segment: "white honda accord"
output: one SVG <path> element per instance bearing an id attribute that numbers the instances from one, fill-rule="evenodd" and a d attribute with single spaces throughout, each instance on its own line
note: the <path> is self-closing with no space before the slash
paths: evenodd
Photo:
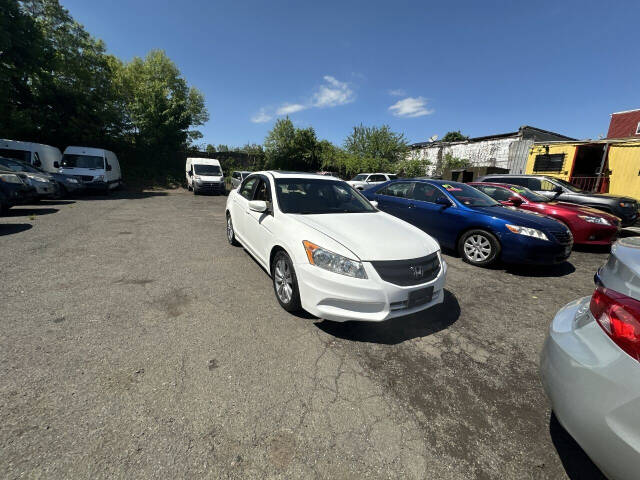
<path id="1" fill-rule="evenodd" d="M 311 174 L 268 171 L 255 173 L 245 178 L 239 188 L 230 192 L 226 206 L 227 238 L 232 245 L 241 244 L 271 275 L 276 298 L 285 310 L 294 311 L 301 308 L 320 318 L 337 321 L 358 320 L 379 321 L 420 311 L 442 302 L 447 266 L 441 256 L 439 244 L 423 231 L 397 218 L 380 211 L 362 195 L 345 182 L 335 178 Z"/>

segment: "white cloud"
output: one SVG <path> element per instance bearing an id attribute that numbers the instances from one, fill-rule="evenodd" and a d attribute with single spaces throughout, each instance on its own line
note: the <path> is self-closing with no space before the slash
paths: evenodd
<path id="1" fill-rule="evenodd" d="M 327 75 L 323 77 L 327 84 L 320 86 L 318 90 L 313 96 L 313 106 L 320 108 L 332 107 L 349 103 L 355 100 L 354 92 L 347 83 L 339 81 L 332 76 Z"/>
<path id="2" fill-rule="evenodd" d="M 317 89 L 308 100 L 300 103 L 284 103 L 275 109 L 272 107 L 264 107 L 251 117 L 251 121 L 255 123 L 263 123 L 269 121 L 275 116 L 289 115 L 294 113 L 312 108 L 325 108 L 338 106 L 353 102 L 355 98 L 354 92 L 348 83 L 337 80 L 334 76 L 326 75 L 323 78 L 324 82 Z"/>
<path id="3" fill-rule="evenodd" d="M 285 103 L 276 110 L 276 115 L 287 115 L 310 108 L 306 105 L 300 104 L 293 104 Z"/>
<path id="4" fill-rule="evenodd" d="M 427 101 L 424 97 L 407 97 L 407 98 L 400 100 L 388 108 L 394 116 L 413 118 L 431 114 L 435 111 L 426 107 Z"/>
<path id="5" fill-rule="evenodd" d="M 392 96 L 404 96 L 406 95 L 406 91 L 403 89 L 393 89 L 388 91 L 388 94 Z"/>
<path id="6" fill-rule="evenodd" d="M 268 114 L 265 109 L 266 108 L 261 108 L 258 113 L 254 114 L 251 118 L 252 123 L 263 123 L 267 122 L 272 119 L 272 115 Z"/>

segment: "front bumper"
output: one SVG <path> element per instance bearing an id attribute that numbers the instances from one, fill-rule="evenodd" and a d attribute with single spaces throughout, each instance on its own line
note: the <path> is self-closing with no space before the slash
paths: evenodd
<path id="1" fill-rule="evenodd" d="M 640 363 L 628 355 L 611 340 L 597 323 L 589 311 L 590 297 L 585 297 L 567 305 L 556 314 L 540 356 L 540 375 L 543 386 L 558 420 L 597 465 L 610 478 L 636 480 L 640 469 L 640 405 Z"/>
<path id="2" fill-rule="evenodd" d="M 218 182 L 210 181 L 194 181 L 193 186 L 197 192 L 208 193 L 224 193 L 226 189 L 225 182 L 223 181 Z"/>
<path id="3" fill-rule="evenodd" d="M 35 189 L 37 198 L 52 198 L 58 195 L 59 190 L 57 184 L 52 182 L 48 183 L 40 182 L 33 182 L 32 185 Z"/>
<path id="4" fill-rule="evenodd" d="M 618 216 L 621 220 L 621 226 L 626 227 L 634 225 L 637 221 L 639 217 L 638 211 L 634 209 L 633 210 L 625 209 L 623 210 L 619 210 L 618 212 L 614 212 L 614 215 Z"/>
<path id="5" fill-rule="evenodd" d="M 609 226 L 594 224 L 589 224 L 575 228 L 571 228 L 574 240 L 574 244 L 589 245 L 609 245 L 616 240 L 620 230 L 617 225 L 609 225 Z"/>
<path id="6" fill-rule="evenodd" d="M 564 262 L 569 258 L 573 246 L 573 242 L 562 244 L 556 241 L 545 241 L 517 234 L 508 233 L 502 235 L 500 239 L 502 248 L 501 260 L 506 263 L 549 265 Z"/>
<path id="7" fill-rule="evenodd" d="M 382 280 L 370 262 L 363 262 L 368 279 L 358 279 L 330 272 L 307 263 L 296 264 L 296 273 L 302 306 L 306 311 L 320 318 L 340 322 L 352 320 L 369 321 L 383 321 L 391 318 L 408 315 L 431 307 L 442 302 L 444 298 L 444 287 L 447 269 L 446 261 L 442 260 L 440 270 L 437 277 L 431 281 L 423 284 L 411 286 L 400 286 Z M 431 300 L 427 303 L 410 308 L 406 306 L 410 292 L 433 286 L 433 294 Z"/>

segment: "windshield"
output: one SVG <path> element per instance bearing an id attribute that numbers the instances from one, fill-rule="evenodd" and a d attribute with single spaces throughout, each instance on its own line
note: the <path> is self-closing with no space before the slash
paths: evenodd
<path id="1" fill-rule="evenodd" d="M 486 207 L 500 205 L 500 204 L 487 195 L 472 187 L 461 183 L 445 183 L 440 186 L 445 189 L 448 193 L 465 206 L 478 207 Z"/>
<path id="2" fill-rule="evenodd" d="M 519 194 L 525 198 L 529 201 L 534 202 L 545 203 L 551 201 L 550 199 L 544 196 L 534 192 L 529 189 L 525 187 L 517 186 L 511 186 L 507 187 L 514 192 Z"/>
<path id="3" fill-rule="evenodd" d="M 61 166 L 68 168 L 104 169 L 104 161 L 103 157 L 97 156 L 86 155 L 68 154 L 64 154 L 61 161 Z"/>
<path id="4" fill-rule="evenodd" d="M 359 174 L 355 176 L 351 181 L 365 181 L 368 176 L 367 174 Z"/>
<path id="5" fill-rule="evenodd" d="M 210 176 L 221 176 L 221 170 L 219 166 L 215 165 L 194 164 L 193 166 L 195 175 Z"/>
<path id="6" fill-rule="evenodd" d="M 24 162 L 30 162 L 31 158 L 31 151 L 4 148 L 0 148 L 0 156 L 11 158 Z"/>
<path id="7" fill-rule="evenodd" d="M 375 208 L 357 191 L 344 182 L 340 181 L 313 179 L 281 179 L 276 179 L 276 193 L 279 206 L 282 213 L 306 214 L 355 213 L 376 212 Z"/>
<path id="8" fill-rule="evenodd" d="M 563 180 L 554 177 L 554 181 L 558 183 L 571 191 L 575 193 L 580 193 L 583 191 L 572 184 Z"/>

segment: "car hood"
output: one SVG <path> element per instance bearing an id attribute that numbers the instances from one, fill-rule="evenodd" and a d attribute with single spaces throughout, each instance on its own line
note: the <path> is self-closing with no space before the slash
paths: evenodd
<path id="1" fill-rule="evenodd" d="M 522 226 L 539 229 L 556 229 L 563 226 L 561 223 L 545 215 L 527 211 L 519 210 L 510 207 L 498 206 L 493 207 L 474 207 L 469 209 L 476 211 L 481 212 L 487 215 L 504 220 L 514 225 Z"/>
<path id="2" fill-rule="evenodd" d="M 608 219 L 613 219 L 618 218 L 601 210 L 581 205 L 564 202 L 549 202 L 545 205 L 552 207 L 557 207 L 569 210 L 574 212 L 578 214 L 598 216 Z"/>
<path id="3" fill-rule="evenodd" d="M 591 198 L 600 199 L 604 201 L 616 201 L 633 202 L 637 202 L 637 200 L 633 198 L 629 197 L 598 193 L 582 192 L 578 194 L 582 196 Z"/>
<path id="4" fill-rule="evenodd" d="M 309 215 L 296 215 L 296 219 L 301 223 L 322 233 L 339 243 L 355 254 L 360 260 L 367 261 L 396 260 L 410 259 L 423 257 L 439 250 L 439 244 L 431 237 L 419 229 L 405 222 L 383 212 L 374 212 L 370 213 L 352 213 Z"/>

